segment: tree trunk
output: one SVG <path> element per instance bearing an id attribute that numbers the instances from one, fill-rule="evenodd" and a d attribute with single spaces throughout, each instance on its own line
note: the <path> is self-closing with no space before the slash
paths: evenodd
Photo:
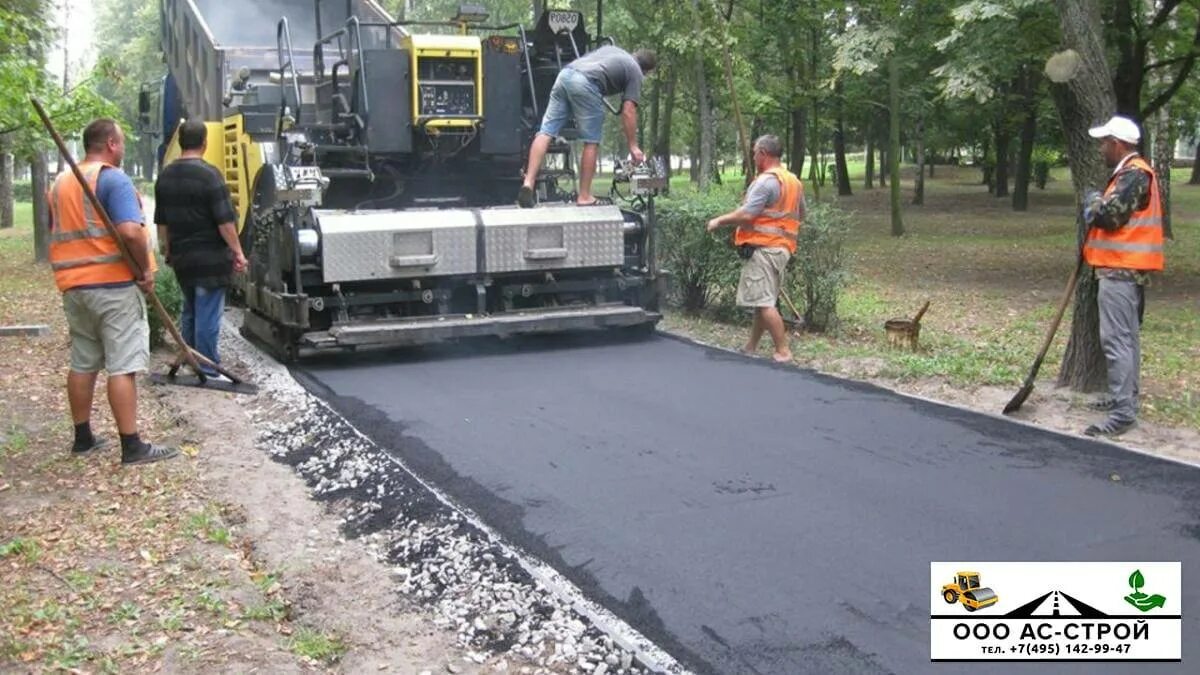
<path id="1" fill-rule="evenodd" d="M 34 237 L 34 258 L 36 262 L 48 262 L 49 244 L 49 212 L 45 197 L 48 188 L 47 181 L 48 166 L 44 153 L 39 149 L 33 153 L 30 163 Z"/>
<path id="2" fill-rule="evenodd" d="M 846 155 L 844 108 L 844 100 L 842 94 L 842 83 L 840 78 L 836 84 L 837 110 L 836 128 L 834 139 L 834 147 L 838 196 L 851 196 L 852 192 Z"/>
<path id="3" fill-rule="evenodd" d="M 865 172 L 864 187 L 869 190 L 874 189 L 874 174 L 875 170 L 874 155 L 875 150 L 874 145 L 874 130 L 872 127 L 872 123 L 868 121 L 868 125 L 865 137 Z"/>
<path id="4" fill-rule="evenodd" d="M 1010 132 L 1005 119 L 998 119 L 993 125 L 995 149 L 994 188 L 993 194 L 996 198 L 1009 196 L 1008 181 L 1008 171 L 1010 159 L 1009 153 L 1011 142 Z"/>
<path id="5" fill-rule="evenodd" d="M 749 169 L 753 166 L 751 143 L 748 130 L 742 113 L 740 101 L 737 92 L 734 79 L 732 60 L 732 49 L 730 43 L 728 27 L 728 18 L 716 17 L 721 26 L 722 52 L 722 60 L 726 82 L 734 114 L 734 119 L 738 134 L 739 146 L 742 158 L 741 165 L 743 169 L 744 184 L 747 188 L 754 179 L 754 172 Z"/>
<path id="6" fill-rule="evenodd" d="M 1104 188 L 1108 172 L 1098 151 L 1096 141 L 1088 136 L 1088 130 L 1096 121 L 1109 118 L 1115 110 L 1115 95 L 1103 43 L 1094 37 L 1105 34 L 1098 7 L 1092 0 L 1056 0 L 1064 47 L 1074 49 L 1082 59 L 1079 68 L 1071 81 L 1050 86 L 1066 140 L 1078 214 L 1084 190 Z M 1095 391 L 1106 387 L 1107 373 L 1104 357 L 1099 342 L 1099 314 L 1096 302 L 1098 285 L 1086 270 L 1079 280 L 1075 298 L 1071 330 L 1057 382 L 1078 391 Z M 1081 217 L 1077 217 L 1077 247 L 1081 247 L 1086 231 Z"/>
<path id="7" fill-rule="evenodd" d="M 669 180 L 671 173 L 670 155 L 672 136 L 672 123 L 676 99 L 677 70 L 672 66 L 659 83 L 664 89 L 665 102 L 663 104 L 663 114 L 661 118 L 661 124 L 655 123 L 655 144 L 652 151 L 657 157 L 661 158 L 668 180 L 667 187 L 663 189 L 663 194 L 669 194 Z M 656 84 L 656 99 L 659 86 Z"/>
<path id="8" fill-rule="evenodd" d="M 1032 171 L 1032 157 L 1036 134 L 1038 98 L 1036 82 L 1033 78 L 1032 69 L 1027 67 L 1023 69 L 1022 78 L 1024 110 L 1025 114 L 1020 134 L 1020 147 L 1017 162 L 1012 204 L 1015 211 L 1026 211 L 1028 207 L 1028 197 Z"/>
<path id="9" fill-rule="evenodd" d="M 792 145 L 790 155 L 790 162 L 789 171 L 798 176 L 802 176 L 806 159 L 807 145 L 807 110 L 801 105 L 796 105 L 791 112 Z"/>
<path id="10" fill-rule="evenodd" d="M 891 226 L 892 236 L 904 236 L 904 228 L 902 220 L 900 185 L 900 105 L 899 101 L 900 83 L 898 58 L 894 50 L 888 60 L 889 82 L 889 145 L 888 156 L 890 180 Z"/>
<path id="11" fill-rule="evenodd" d="M 917 166 L 915 175 L 913 205 L 924 205 L 925 181 L 925 167 L 926 157 L 924 141 L 925 132 L 924 117 L 923 112 L 918 118 L 916 130 L 916 144 L 915 149 Z"/>
<path id="12" fill-rule="evenodd" d="M 0 229 L 8 229 L 14 227 L 14 163 L 11 151 L 11 138 L 8 134 L 0 135 Z"/>
<path id="13" fill-rule="evenodd" d="M 1200 185 L 1200 135 L 1195 140 L 1196 143 L 1193 164 L 1190 178 L 1188 182 L 1189 185 Z"/>
<path id="14" fill-rule="evenodd" d="M 699 150 L 698 185 L 701 190 L 707 190 L 712 183 L 714 172 L 714 124 L 704 58 L 706 53 L 705 49 L 697 49 L 695 54 L 696 84 L 696 93 L 698 112 L 699 134 Z M 702 34 L 703 29 L 698 0 L 692 0 L 694 24 L 697 35 Z"/>
<path id="15" fill-rule="evenodd" d="M 1162 209 L 1164 236 L 1173 240 L 1173 231 L 1171 225 L 1171 171 L 1175 139 L 1172 134 L 1169 118 L 1169 103 L 1156 112 L 1153 119 L 1154 133 L 1153 166 L 1157 179 Z"/>

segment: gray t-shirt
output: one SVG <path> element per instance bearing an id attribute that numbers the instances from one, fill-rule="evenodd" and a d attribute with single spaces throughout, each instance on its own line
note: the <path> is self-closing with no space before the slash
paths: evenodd
<path id="1" fill-rule="evenodd" d="M 781 183 L 777 177 L 769 173 L 761 173 L 747 190 L 743 208 L 747 213 L 753 216 L 759 215 L 766 209 L 777 202 L 781 196 Z M 802 218 L 806 210 L 806 205 L 803 196 L 799 205 Z"/>
<path id="2" fill-rule="evenodd" d="M 566 66 L 583 74 L 598 85 L 604 97 L 621 93 L 623 101 L 632 101 L 636 104 L 639 100 L 643 75 L 637 62 L 630 54 L 615 46 L 603 46 L 580 57 Z"/>
<path id="3" fill-rule="evenodd" d="M 755 179 L 748 189 L 743 207 L 746 212 L 755 216 L 760 215 L 766 208 L 779 200 L 781 193 L 781 185 L 779 181 L 773 174 L 763 173 Z"/>

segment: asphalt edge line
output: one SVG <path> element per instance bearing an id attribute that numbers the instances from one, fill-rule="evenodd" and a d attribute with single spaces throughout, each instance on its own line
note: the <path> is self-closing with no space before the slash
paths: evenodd
<path id="1" fill-rule="evenodd" d="M 247 366 L 257 369 L 273 370 L 275 376 L 284 378 L 308 396 L 329 414 L 342 421 L 364 442 L 380 450 L 380 454 L 411 477 L 450 509 L 457 512 L 521 565 L 531 577 L 590 621 L 598 629 L 611 637 L 616 644 L 632 654 L 644 665 L 654 671 L 679 675 L 690 675 L 692 671 L 687 670 L 672 656 L 629 624 L 598 603 L 589 599 L 578 587 L 551 566 L 513 544 L 488 525 L 475 513 L 415 473 L 400 459 L 387 452 L 325 401 L 314 394 L 294 377 L 289 369 L 240 333 L 240 329 L 230 321 L 228 317 L 222 317 L 222 337 L 237 341 L 241 347 L 259 357 L 259 364 Z"/>
<path id="2" fill-rule="evenodd" d="M 1193 462 L 1185 459 L 1157 454 L 1147 450 L 1119 443 L 1111 439 L 1079 435 L 1039 425 L 1032 422 L 997 413 L 965 406 L 899 390 L 870 381 L 848 378 L 820 371 L 814 368 L 804 366 L 800 363 L 780 364 L 747 356 L 739 351 L 699 340 L 690 336 L 659 329 L 656 334 L 666 338 L 733 355 L 769 367 L 810 372 L 826 378 L 874 388 L 908 398 L 964 412 L 976 414 L 1004 421 L 1076 441 L 1096 442 L 1106 444 L 1136 454 L 1193 468 L 1200 469 L 1200 462 Z"/>

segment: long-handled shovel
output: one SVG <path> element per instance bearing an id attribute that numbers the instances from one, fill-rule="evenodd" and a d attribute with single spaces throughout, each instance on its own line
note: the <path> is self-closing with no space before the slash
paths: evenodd
<path id="1" fill-rule="evenodd" d="M 31 102 L 45 127 L 55 142 L 62 157 L 68 164 L 106 230 L 115 241 L 124 260 L 136 278 L 141 278 L 143 273 L 141 266 L 131 254 L 126 244 L 115 228 L 106 211 L 89 185 L 67 147 L 39 101 L 31 97 Z M 145 292 L 156 312 L 178 346 L 180 351 L 180 356 L 196 373 L 200 382 L 204 383 L 206 378 L 198 363 L 206 365 L 230 379 L 235 384 L 240 384 L 242 380 L 187 345 L 171 318 L 152 289 Z"/>
<path id="2" fill-rule="evenodd" d="M 1009 414 L 1019 409 L 1034 389 L 1034 382 L 1063 317 L 1065 311 L 1073 296 L 1077 281 L 1084 265 L 1082 253 L 1078 257 L 1077 264 L 1067 284 L 1063 297 L 1056 314 L 1047 331 L 1040 350 L 1022 387 L 1003 409 L 1003 414 Z"/>

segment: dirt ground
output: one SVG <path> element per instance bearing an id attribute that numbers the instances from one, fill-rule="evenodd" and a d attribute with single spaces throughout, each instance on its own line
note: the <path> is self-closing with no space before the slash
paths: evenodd
<path id="1" fill-rule="evenodd" d="M 474 673 L 481 667 L 466 661 L 453 631 L 434 625 L 428 610 L 406 603 L 400 594 L 380 589 L 389 571 L 358 543 L 341 537 L 339 517 L 314 501 L 289 467 L 274 462 L 254 447 L 255 431 L 242 402 L 232 394 L 141 384 L 140 417 L 144 437 L 181 447 L 181 457 L 159 464 L 122 469 L 102 378 L 95 397 L 93 428 L 112 443 L 109 450 L 82 459 L 68 456 L 71 433 L 64 390 L 68 339 L 58 296 L 47 269 L 27 262 L 26 233 L 9 231 L 0 241 L 5 272 L 0 282 L 0 325 L 39 324 L 49 328 L 43 337 L 0 337 L 0 578 L 0 672 L 339 672 Z"/>

